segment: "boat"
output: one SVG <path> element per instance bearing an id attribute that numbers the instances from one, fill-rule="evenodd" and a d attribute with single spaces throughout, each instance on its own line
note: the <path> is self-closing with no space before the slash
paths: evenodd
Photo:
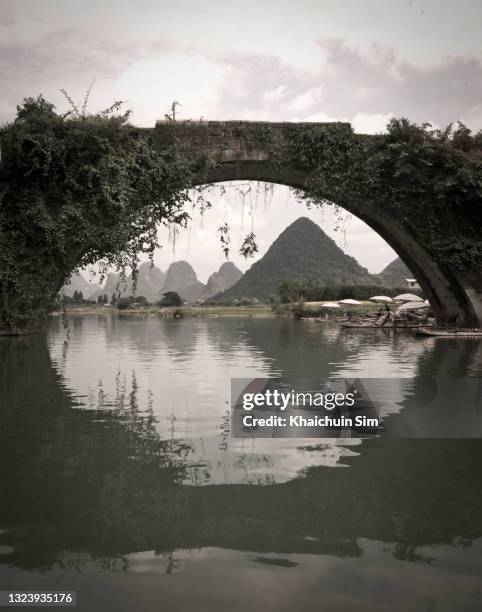
<path id="1" fill-rule="evenodd" d="M 395 329 L 399 330 L 412 329 L 421 329 L 422 325 L 419 323 L 413 323 L 397 322 L 395 325 L 392 321 L 383 325 L 378 325 L 374 323 L 365 322 L 345 322 L 340 325 L 344 328 L 357 329 Z"/>
<path id="2" fill-rule="evenodd" d="M 417 331 L 417 335 L 428 337 L 451 338 L 482 338 L 482 328 L 463 328 L 441 329 L 427 329 L 425 326 Z"/>

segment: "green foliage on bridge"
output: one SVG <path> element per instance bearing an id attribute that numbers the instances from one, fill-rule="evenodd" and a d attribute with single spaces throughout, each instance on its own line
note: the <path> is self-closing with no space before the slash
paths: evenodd
<path id="1" fill-rule="evenodd" d="M 439 260 L 458 269 L 469 269 L 482 259 L 482 132 L 474 135 L 461 122 L 444 130 L 433 130 L 429 124 L 418 126 L 403 118 L 391 120 L 387 127 L 387 134 L 376 136 L 355 135 L 349 126 L 338 124 L 291 127 L 282 145 L 275 146 L 273 153 L 281 167 L 290 167 L 301 171 L 308 176 L 306 189 L 298 194 L 304 200 L 315 203 L 330 201 L 342 206 L 349 203 L 360 208 L 370 206 L 385 209 L 398 225 L 405 228 Z"/>
<path id="2" fill-rule="evenodd" d="M 124 269 L 128 265 L 135 267 L 138 252 L 152 253 L 157 245 L 156 223 L 184 223 L 187 217 L 183 206 L 187 196 L 184 190 L 189 184 L 190 170 L 171 147 L 162 151 L 154 150 L 140 130 L 128 125 L 129 113 L 119 114 L 119 104 L 97 115 L 86 115 L 84 111 L 61 115 L 55 112 L 54 106 L 40 97 L 30 98 L 17 108 L 16 120 L 1 129 L 2 158 L 0 176 L 0 328 L 24 327 L 45 314 L 60 288 L 75 269 L 100 261 L 102 266 L 113 265 Z"/>
<path id="3" fill-rule="evenodd" d="M 349 124 L 275 124 L 279 129 L 251 124 L 188 127 L 192 137 L 176 139 L 172 123 L 156 130 L 163 146 L 158 146 L 149 134 L 128 124 L 129 113 L 120 114 L 118 104 L 97 115 L 85 115 L 85 107 L 63 116 L 41 97 L 25 99 L 13 123 L 0 128 L 2 155 L 0 167 L 0 329 L 27 327 L 45 314 L 54 302 L 57 292 L 74 270 L 99 261 L 102 269 L 112 265 L 124 270 L 131 265 L 135 277 L 138 252 L 151 253 L 157 246 L 156 223 L 185 223 L 188 217 L 184 205 L 189 196 L 185 190 L 205 173 L 214 160 L 202 159 L 206 137 L 216 150 L 241 141 L 246 150 L 263 151 L 282 177 L 284 172 L 298 172 L 306 178 L 300 197 L 310 203 L 332 202 L 351 210 L 385 210 L 397 225 L 423 246 L 433 260 L 453 270 L 470 271 L 474 288 L 479 282 L 482 257 L 482 134 L 472 135 L 463 124 L 442 131 L 412 124 L 405 119 L 390 121 L 387 134 L 374 137 L 354 134 Z M 246 255 L 256 250 L 253 234 L 246 245 Z"/>

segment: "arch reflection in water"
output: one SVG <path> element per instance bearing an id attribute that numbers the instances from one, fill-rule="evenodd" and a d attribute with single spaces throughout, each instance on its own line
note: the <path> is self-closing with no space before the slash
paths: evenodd
<path id="1" fill-rule="evenodd" d="M 62 332 L 54 326 L 46 338 L 3 339 L 0 345 L 2 367 L 0 449 L 2 503 L 0 507 L 0 572 L 2 583 L 42 585 L 49 588 L 64 573 L 63 585 L 91 584 L 92 592 L 115 598 L 119 610 L 129 609 L 123 599 L 144 591 L 147 609 L 154 609 L 160 597 L 173 609 L 189 609 L 198 595 L 202 576 L 208 585 L 213 572 L 219 577 L 207 597 L 213 608 L 229 604 L 236 579 L 251 586 L 238 593 L 242 605 L 308 609 L 322 596 L 337 610 L 357 600 L 369 607 L 372 596 L 367 586 L 378 580 L 386 603 L 397 609 L 429 601 L 429 593 L 448 609 L 474 609 L 476 597 L 480 596 L 482 483 L 475 468 L 482 461 L 482 445 L 479 440 L 380 440 L 361 443 L 340 459 L 340 447 L 295 444 L 291 447 L 235 449 L 228 434 L 224 394 L 233 373 L 253 376 L 282 374 L 295 377 L 302 371 L 323 376 L 343 371 L 363 371 L 363 360 L 377 347 L 385 364 L 401 365 L 407 375 L 424 371 L 424 375 L 473 373 L 479 349 L 474 343 L 457 347 L 453 354 L 433 345 L 360 336 L 347 343 L 334 329 L 322 333 L 317 325 L 283 321 L 111 321 L 86 319 L 72 330 L 68 351 L 64 350 Z M 182 582 L 182 597 L 175 582 L 154 582 L 143 577 L 161 574 Z M 400 585 L 417 583 L 400 598 Z M 92 611 L 100 604 L 84 595 Z M 346 593 L 347 583 L 360 585 L 351 593 Z M 407 346 L 413 345 L 413 357 L 407 360 Z M 195 374 L 203 363 L 203 376 Z M 300 601 L 300 589 L 308 590 Z"/>

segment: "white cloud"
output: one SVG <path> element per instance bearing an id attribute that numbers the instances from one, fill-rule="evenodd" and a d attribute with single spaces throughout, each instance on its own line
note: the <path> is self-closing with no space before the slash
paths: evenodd
<path id="1" fill-rule="evenodd" d="M 85 1 L 58 9 L 58 2 L 3 2 L 0 23 L 9 35 L 0 37 L 0 82 L 2 86 L 0 122 L 11 119 L 21 98 L 42 93 L 62 110 L 66 105 L 58 90 L 65 87 L 75 99 L 81 99 L 93 77 L 97 79 L 89 104 L 92 111 L 107 107 L 115 98 L 128 99 L 138 125 L 153 126 L 156 119 L 161 118 L 175 98 L 181 102 L 180 117 L 219 119 L 254 119 L 270 121 L 350 121 L 357 132 L 382 132 L 391 116 L 406 116 L 413 121 L 428 121 L 443 126 L 462 117 L 473 130 L 482 127 L 482 70 L 479 29 L 480 3 L 467 10 L 473 17 L 464 32 L 458 30 L 462 11 L 455 5 L 433 3 L 424 18 L 403 3 L 378 3 L 368 14 L 364 4 L 357 1 L 300 2 L 296 3 L 250 2 L 235 6 L 213 0 L 198 4 L 179 0 L 175 3 L 146 2 L 124 3 Z M 287 198 L 287 190 L 277 186 L 275 200 L 267 213 L 260 204 L 255 212 L 255 229 L 264 250 L 289 223 L 303 214 L 320 223 L 330 236 L 371 271 L 378 271 L 395 256 L 387 244 L 356 219 L 349 221 L 346 246 L 342 234 L 334 232 L 334 222 L 330 212 L 311 211 Z M 194 223 L 189 244 L 187 234 L 179 236 L 176 257 L 188 257 L 204 279 L 223 261 L 215 233 L 224 214 L 221 206 L 206 215 L 205 229 Z M 238 243 L 241 235 L 241 203 L 234 199 L 227 209 Z M 166 268 L 172 255 L 169 248 L 158 254 L 160 266 Z M 238 258 L 235 263 L 245 268 L 249 264 Z"/>
<path id="2" fill-rule="evenodd" d="M 377 113 L 372 114 L 366 113 L 358 113 L 352 118 L 351 123 L 355 132 L 365 134 L 373 134 L 386 132 L 386 125 L 394 115 L 394 113 L 389 113 L 385 114 Z"/>
<path id="3" fill-rule="evenodd" d="M 216 109 L 216 93 L 225 73 L 225 68 L 199 55 L 166 54 L 159 58 L 145 59 L 132 65 L 124 71 L 118 80 L 115 87 L 116 95 L 119 99 L 129 99 L 129 104 L 134 110 L 134 121 L 139 120 L 144 124 L 153 125 L 157 119 L 163 119 L 164 113 L 168 111 L 172 101 L 179 100 L 183 106 L 177 110 L 185 117 L 197 119 L 209 109 Z"/>
<path id="4" fill-rule="evenodd" d="M 311 89 L 299 94 L 289 102 L 289 109 L 295 112 L 303 111 L 312 107 L 319 104 L 323 98 L 323 86 L 319 86 Z"/>
<path id="5" fill-rule="evenodd" d="M 308 122 L 340 122 L 338 121 L 345 122 L 349 122 L 349 117 L 334 117 L 322 112 L 307 116 L 304 120 Z"/>
<path id="6" fill-rule="evenodd" d="M 268 103 L 272 103 L 280 101 L 283 97 L 287 89 L 286 85 L 279 85 L 275 88 L 267 91 L 263 94 L 263 99 Z"/>

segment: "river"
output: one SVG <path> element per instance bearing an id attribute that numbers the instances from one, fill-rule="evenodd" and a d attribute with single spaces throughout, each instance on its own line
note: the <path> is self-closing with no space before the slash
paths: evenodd
<path id="1" fill-rule="evenodd" d="M 44 335 L 0 339 L 0 589 L 76 590 L 78 611 L 220 610 L 439 611 L 479 610 L 482 593 L 482 441 L 478 439 L 387 439 L 365 440 L 233 439 L 230 434 L 230 378 L 285 377 L 295 380 L 336 377 L 360 377 L 404 380 L 390 409 L 394 416 L 417 413 L 417 396 L 410 385 L 414 377 L 478 380 L 482 375 L 482 341 L 473 340 L 418 339 L 409 334 L 386 331 L 343 331 L 333 324 L 282 319 L 221 317 L 174 320 L 140 316 L 88 315 L 70 317 L 68 336 L 60 319 L 52 318 Z M 436 403 L 437 418 L 448 420 L 458 408 L 448 386 Z M 480 415 L 479 395 L 470 410 Z"/>

